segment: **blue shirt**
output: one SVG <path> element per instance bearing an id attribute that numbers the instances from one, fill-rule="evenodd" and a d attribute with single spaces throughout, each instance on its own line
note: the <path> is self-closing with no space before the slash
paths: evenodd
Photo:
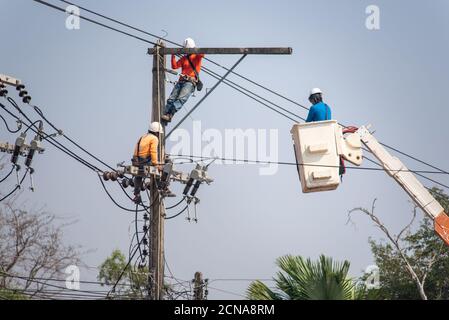
<path id="1" fill-rule="evenodd" d="M 322 102 L 319 102 L 311 107 L 309 111 L 309 113 L 306 122 L 323 121 L 327 120 L 331 120 L 331 111 L 330 107 L 326 104 Z"/>

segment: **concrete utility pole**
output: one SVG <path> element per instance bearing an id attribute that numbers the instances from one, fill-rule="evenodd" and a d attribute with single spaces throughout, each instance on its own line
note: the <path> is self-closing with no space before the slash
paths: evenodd
<path id="1" fill-rule="evenodd" d="M 162 204 L 156 183 L 156 179 L 152 178 L 150 192 L 150 200 L 152 204 L 151 209 L 150 226 L 149 275 L 149 297 L 153 300 L 163 300 L 164 276 L 164 223 L 165 209 Z M 165 56 L 159 53 L 159 49 L 163 47 L 164 43 L 160 39 L 154 48 L 153 61 L 153 68 L 152 72 L 153 76 L 152 93 L 152 112 L 151 121 L 155 121 L 160 122 L 160 116 L 162 115 L 165 104 L 165 67 L 166 61 Z M 165 155 L 165 140 L 164 134 L 159 135 L 158 163 L 163 163 Z"/>
<path id="2" fill-rule="evenodd" d="M 166 60 L 165 56 L 171 54 L 229 54 L 244 55 L 227 72 L 215 85 L 212 90 L 222 82 L 242 60 L 247 54 L 261 54 L 288 55 L 292 53 L 292 48 L 189 48 L 166 48 L 164 42 L 160 40 L 153 48 L 148 48 L 148 54 L 153 56 L 152 112 L 151 120 L 159 122 L 165 106 L 165 70 Z M 149 276 L 148 283 L 149 295 L 150 299 L 157 300 L 163 299 L 164 289 L 164 228 L 165 210 L 154 178 L 152 178 L 150 193 L 151 208 L 150 229 Z M 158 156 L 159 163 L 163 163 L 165 158 L 165 127 L 164 133 L 159 135 L 159 149 Z M 204 292 L 202 288 L 204 284 L 201 273 L 195 273 L 195 280 L 198 274 L 198 292 L 194 294 L 203 300 Z M 184 119 L 182 119 L 173 129 L 180 125 Z M 198 104 L 202 102 L 208 95 L 207 93 Z"/>
<path id="3" fill-rule="evenodd" d="M 196 272 L 194 276 L 194 281 L 193 279 L 194 285 L 194 300 L 204 300 L 204 283 L 203 279 L 202 274 L 201 272 Z"/>

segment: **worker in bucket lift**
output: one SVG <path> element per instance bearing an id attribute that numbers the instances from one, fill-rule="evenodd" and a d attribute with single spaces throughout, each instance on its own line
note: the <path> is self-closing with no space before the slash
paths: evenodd
<path id="1" fill-rule="evenodd" d="M 307 116 L 306 122 L 310 122 L 321 121 L 331 120 L 331 109 L 327 104 L 322 101 L 322 95 L 323 93 L 321 89 L 317 88 L 312 88 L 309 95 L 309 100 L 312 105 L 309 111 L 308 118 Z M 340 157 L 339 175 L 342 177 L 346 173 L 345 164 L 343 158 L 344 157 Z"/>
<path id="2" fill-rule="evenodd" d="M 202 60 L 205 54 L 192 54 L 181 57 L 178 61 L 174 55 L 172 55 L 171 60 L 172 69 L 182 68 L 181 75 L 178 81 L 174 87 L 168 99 L 161 119 L 166 123 L 170 122 L 177 111 L 179 111 L 196 89 L 199 91 L 202 89 L 202 84 L 199 78 L 199 74 L 201 69 Z M 195 43 L 193 39 L 187 38 L 184 42 L 184 48 L 195 48 Z"/>
<path id="3" fill-rule="evenodd" d="M 163 129 L 162 125 L 158 122 L 152 122 L 149 129 L 147 134 L 143 135 L 138 141 L 135 148 L 132 160 L 132 165 L 139 167 L 139 169 L 143 169 L 143 166 L 148 165 L 152 165 L 157 166 L 160 171 L 162 171 L 162 166 L 158 162 L 159 135 L 163 133 Z M 132 200 L 136 203 L 140 203 L 141 201 L 140 193 L 141 191 L 143 181 L 143 177 L 137 175 L 134 180 L 134 194 L 135 198 Z M 163 196 L 174 196 L 174 194 L 166 187 L 162 191 Z"/>
<path id="4" fill-rule="evenodd" d="M 331 120 L 331 110 L 329 106 L 322 101 L 322 93 L 321 89 L 317 88 L 312 88 L 309 95 L 309 100 L 312 105 L 309 111 L 308 118 L 307 116 L 306 122 L 323 121 L 327 120 Z"/>

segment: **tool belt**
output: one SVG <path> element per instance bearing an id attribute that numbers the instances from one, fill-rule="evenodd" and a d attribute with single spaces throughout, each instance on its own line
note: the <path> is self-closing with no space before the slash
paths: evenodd
<path id="1" fill-rule="evenodd" d="M 131 160 L 133 166 L 142 167 L 145 165 L 151 165 L 151 158 L 149 157 L 145 158 L 139 157 L 133 157 Z"/>
<path id="2" fill-rule="evenodd" d="M 197 82 L 196 78 L 188 76 L 188 75 L 181 74 L 180 77 L 180 82 L 190 82 L 195 86 L 196 86 L 198 81 Z"/>

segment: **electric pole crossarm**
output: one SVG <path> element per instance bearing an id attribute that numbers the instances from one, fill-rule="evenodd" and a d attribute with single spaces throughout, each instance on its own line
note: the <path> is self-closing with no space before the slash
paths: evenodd
<path id="1" fill-rule="evenodd" d="M 162 47 L 158 49 L 160 54 L 164 55 L 168 55 L 173 54 L 173 55 L 182 54 L 250 54 L 273 55 L 288 55 L 292 54 L 293 49 L 289 47 L 263 48 L 265 47 L 255 48 L 170 48 Z M 148 54 L 152 55 L 156 52 L 156 48 L 148 48 Z"/>

